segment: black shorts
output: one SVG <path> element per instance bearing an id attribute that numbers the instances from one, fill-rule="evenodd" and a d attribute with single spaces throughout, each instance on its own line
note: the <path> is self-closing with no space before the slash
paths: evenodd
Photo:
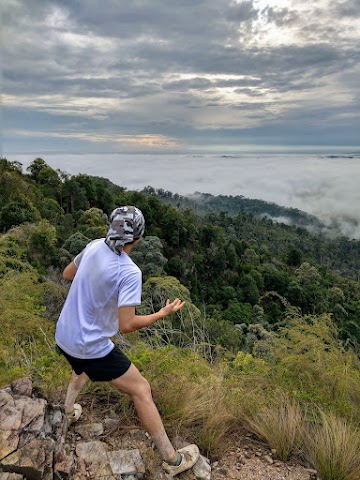
<path id="1" fill-rule="evenodd" d="M 85 372 L 92 381 L 111 381 L 123 375 L 129 369 L 131 362 L 121 350 L 116 346 L 114 346 L 113 350 L 104 357 L 92 359 L 81 359 L 73 357 L 65 352 L 59 347 L 59 351 L 63 354 L 70 364 L 77 375 Z"/>

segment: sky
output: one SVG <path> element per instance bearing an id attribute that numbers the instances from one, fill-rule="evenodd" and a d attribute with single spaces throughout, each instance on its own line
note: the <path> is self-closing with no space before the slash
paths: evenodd
<path id="1" fill-rule="evenodd" d="M 2 0 L 2 84 L 3 120 L 2 153 L 10 159 L 12 154 L 77 154 L 132 153 L 280 151 L 288 149 L 297 151 L 354 151 L 360 149 L 360 0 L 144 0 Z"/>

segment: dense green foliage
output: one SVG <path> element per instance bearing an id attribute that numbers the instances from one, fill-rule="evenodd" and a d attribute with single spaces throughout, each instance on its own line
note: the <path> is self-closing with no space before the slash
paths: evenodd
<path id="1" fill-rule="evenodd" d="M 8 232 L 0 260 L 0 272 L 5 273 L 11 262 L 16 269 L 27 268 L 20 262 L 27 261 L 44 275 L 49 266 L 61 269 L 92 239 L 106 235 L 107 216 L 117 204 L 134 204 L 141 208 L 146 218 L 146 236 L 143 243 L 134 253 L 134 258 L 144 272 L 144 280 L 155 275 L 176 277 L 189 291 L 191 302 L 199 309 L 209 325 L 209 342 L 234 349 L 245 347 L 251 350 L 255 333 L 254 325 L 259 325 L 267 331 L 276 330 L 283 325 L 288 309 L 292 308 L 303 314 L 330 314 L 339 331 L 340 338 L 355 348 L 360 340 L 360 287 L 353 275 L 360 272 L 360 242 L 339 238 L 333 239 L 313 234 L 302 228 L 275 223 L 270 220 L 253 216 L 263 203 L 238 197 L 201 197 L 199 205 L 206 203 L 207 209 L 220 206 L 221 211 L 199 214 L 194 209 L 174 207 L 162 200 L 177 197 L 169 192 L 156 191 L 150 187 L 143 192 L 131 192 L 104 179 L 83 174 L 72 176 L 49 167 L 44 160 L 37 158 L 28 166 L 28 174 L 24 174 L 19 163 L 0 159 L 0 227 L 3 233 Z M 20 256 L 14 247 L 15 243 L 26 244 L 26 248 Z M 309 218 L 306 214 L 288 209 L 300 219 Z M 235 215 L 235 207 L 243 205 L 241 209 Z M 215 327 L 221 323 L 221 332 Z M 224 211 L 228 206 L 231 213 Z"/>

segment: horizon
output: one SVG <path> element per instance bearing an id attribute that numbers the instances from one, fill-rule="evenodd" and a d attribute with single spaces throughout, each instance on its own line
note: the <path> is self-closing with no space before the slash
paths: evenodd
<path id="1" fill-rule="evenodd" d="M 2 151 L 1 156 L 5 158 L 18 155 L 30 156 L 31 154 L 35 158 L 40 158 L 47 155 L 79 155 L 83 156 L 92 155 L 159 155 L 226 155 L 243 155 L 260 154 L 265 155 L 282 154 L 295 155 L 299 154 L 322 155 L 328 155 L 332 154 L 337 155 L 360 155 L 360 145 L 346 146 L 320 145 L 297 145 L 292 146 L 282 145 L 265 145 L 261 147 L 255 145 L 248 145 L 237 148 L 222 145 L 216 148 L 209 149 L 203 148 L 192 148 L 181 150 L 153 151 L 134 150 L 130 151 L 115 151 L 111 152 L 103 151 L 84 152 L 74 151 L 42 150 L 41 154 L 36 151 Z"/>

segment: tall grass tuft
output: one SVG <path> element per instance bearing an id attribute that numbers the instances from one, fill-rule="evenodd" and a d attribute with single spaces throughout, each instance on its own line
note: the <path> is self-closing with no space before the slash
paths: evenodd
<path id="1" fill-rule="evenodd" d="M 252 415 L 247 417 L 246 421 L 251 431 L 266 441 L 271 448 L 276 449 L 278 457 L 285 462 L 289 458 L 291 454 L 295 454 L 299 453 L 301 442 L 301 431 L 303 420 L 302 412 L 298 403 L 291 401 L 285 396 L 278 405 L 272 405 L 261 407 L 257 412 Z"/>
<path id="2" fill-rule="evenodd" d="M 228 393 L 221 378 L 221 377 L 213 381 L 206 380 L 192 385 L 185 397 L 179 412 L 179 417 L 180 425 L 195 430 L 197 440 L 207 452 L 219 452 L 225 448 L 227 435 L 234 424 L 235 416 Z"/>
<path id="3" fill-rule="evenodd" d="M 357 427 L 352 426 L 344 419 L 338 417 L 331 413 L 327 414 L 321 411 L 321 424 L 317 426 L 307 427 L 305 431 L 304 438 L 305 449 L 309 460 L 321 476 L 323 480 L 360 480 L 360 431 Z"/>

